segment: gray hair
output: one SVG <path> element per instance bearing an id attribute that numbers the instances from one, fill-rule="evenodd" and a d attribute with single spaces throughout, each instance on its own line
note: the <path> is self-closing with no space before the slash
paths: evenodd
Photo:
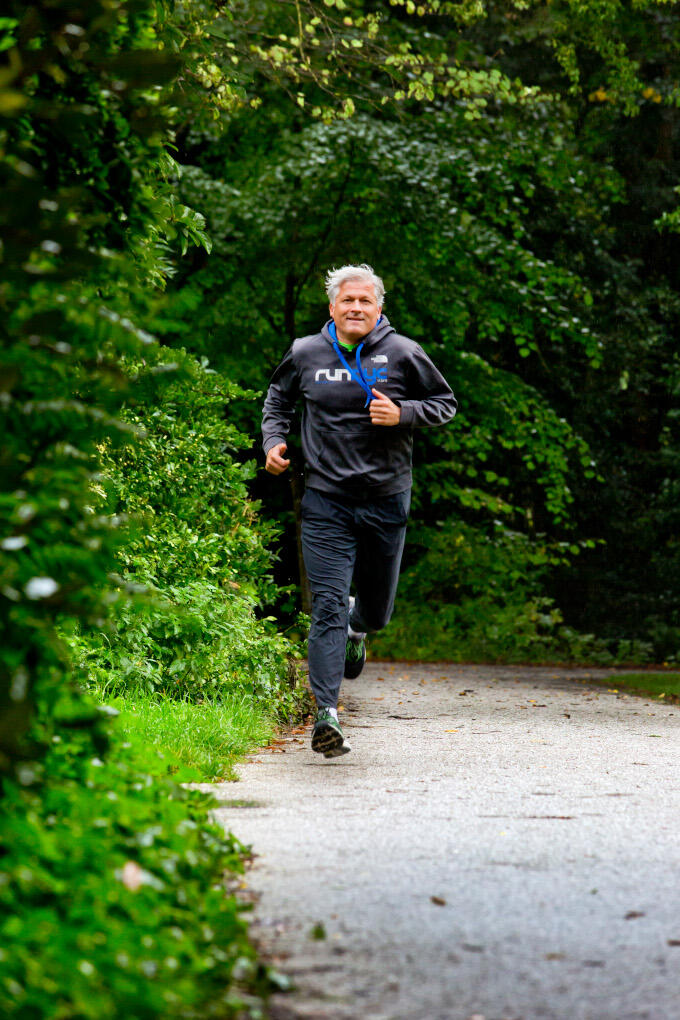
<path id="1" fill-rule="evenodd" d="M 369 282 L 373 285 L 378 306 L 382 307 L 385 295 L 384 281 L 376 274 L 371 266 L 365 263 L 360 265 L 346 265 L 336 269 L 329 270 L 326 276 L 326 290 L 330 304 L 335 304 L 339 290 L 344 283 L 354 279 Z"/>

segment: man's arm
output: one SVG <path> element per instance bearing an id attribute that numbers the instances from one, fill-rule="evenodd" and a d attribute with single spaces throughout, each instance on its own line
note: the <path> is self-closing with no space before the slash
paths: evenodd
<path id="1" fill-rule="evenodd" d="M 274 474 L 281 474 L 288 466 L 290 461 L 283 457 L 286 447 L 286 439 L 295 410 L 295 405 L 299 395 L 299 382 L 293 358 L 291 347 L 273 374 L 264 403 L 262 421 L 263 450 L 267 457 L 266 466 L 267 470 Z"/>
<path id="2" fill-rule="evenodd" d="M 414 354 L 410 360 L 408 382 L 409 391 L 414 393 L 414 399 L 399 400 L 401 411 L 399 424 L 414 427 L 434 426 L 443 425 L 454 417 L 457 407 L 457 401 L 448 383 L 419 345 L 416 345 Z"/>

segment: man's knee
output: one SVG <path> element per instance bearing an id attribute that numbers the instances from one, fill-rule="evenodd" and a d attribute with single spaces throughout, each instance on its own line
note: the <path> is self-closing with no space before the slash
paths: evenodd
<path id="1" fill-rule="evenodd" d="M 346 626 L 348 606 L 341 593 L 334 591 L 326 590 L 312 593 L 312 623 L 318 628 L 324 629 L 329 627 Z"/>

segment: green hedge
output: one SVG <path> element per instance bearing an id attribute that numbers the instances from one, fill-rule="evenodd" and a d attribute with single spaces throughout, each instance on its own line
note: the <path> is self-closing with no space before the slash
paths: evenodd
<path id="1" fill-rule="evenodd" d="M 50 747 L 40 767 L 28 762 L 19 768 L 17 782 L 5 782 L 3 809 L 3 853 L 0 868 L 0 1015 L 17 1020 L 139 1018 L 260 1016 L 265 979 L 248 940 L 242 906 L 224 889 L 228 876 L 243 870 L 243 849 L 206 820 L 210 797 L 181 787 L 164 776 L 173 763 L 153 748 L 122 746 L 106 715 L 92 706 L 87 717 L 81 695 L 77 700 L 63 699 L 58 706 L 59 734 L 52 718 L 37 722 L 38 734 Z M 113 745 L 105 749 L 112 729 Z M 193 778 L 187 770 L 179 778 Z"/>

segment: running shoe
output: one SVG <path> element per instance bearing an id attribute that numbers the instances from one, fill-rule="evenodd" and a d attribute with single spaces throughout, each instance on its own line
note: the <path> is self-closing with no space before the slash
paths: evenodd
<path id="1" fill-rule="evenodd" d="M 365 635 L 350 638 L 349 633 L 346 644 L 345 656 L 344 677 L 347 679 L 355 679 L 361 674 L 366 660 L 366 654 Z M 353 595 L 349 600 L 349 613 L 351 614 L 355 601 Z"/>
<path id="2" fill-rule="evenodd" d="M 329 708 L 322 708 L 318 712 L 312 735 L 311 745 L 314 752 L 323 753 L 325 757 L 336 757 L 348 753 L 351 749 L 345 739 L 338 721 Z"/>

